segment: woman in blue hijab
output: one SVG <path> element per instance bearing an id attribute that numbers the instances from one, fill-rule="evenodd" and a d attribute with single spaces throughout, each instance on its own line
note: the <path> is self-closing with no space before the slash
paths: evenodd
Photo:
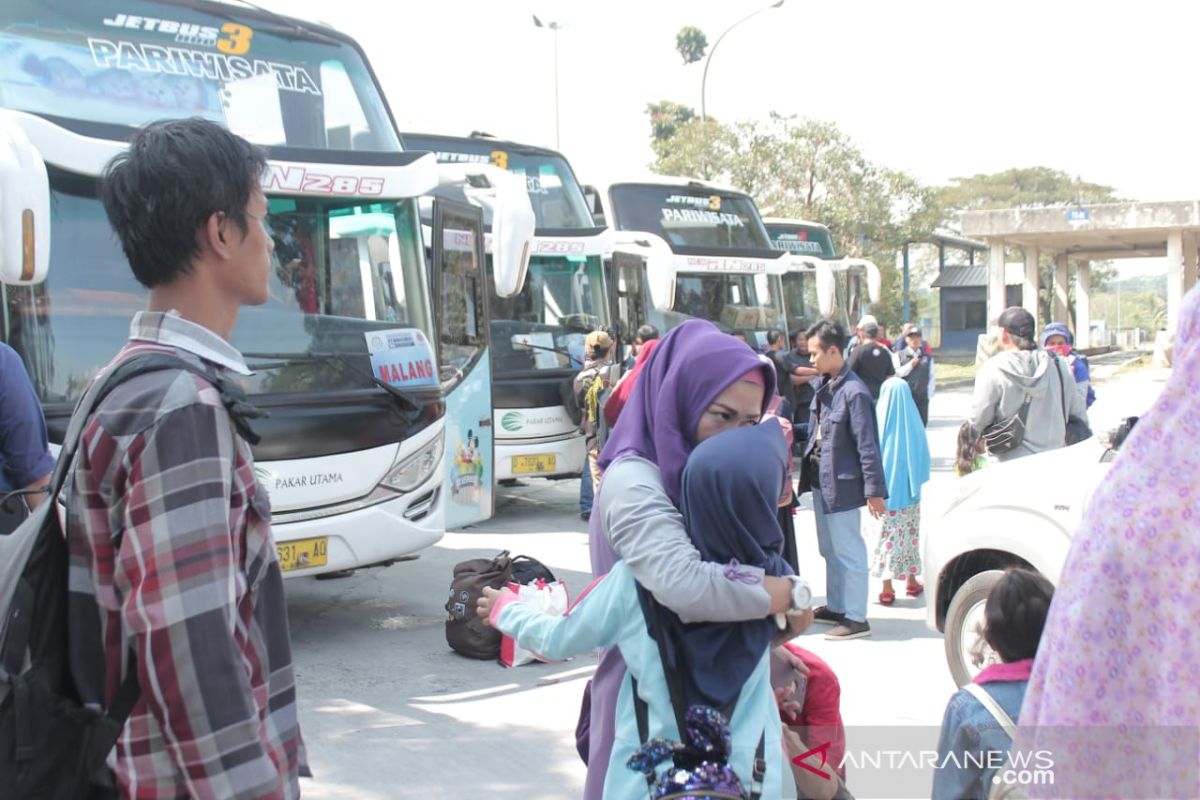
<path id="1" fill-rule="evenodd" d="M 874 554 L 872 576 L 884 580 L 879 602 L 884 605 L 892 605 L 896 599 L 892 581 L 905 579 L 907 596 L 916 597 L 922 593 L 923 587 L 916 579 L 922 572 L 919 544 L 921 488 L 930 478 L 930 454 L 925 429 L 907 383 L 903 379 L 889 378 L 882 385 L 876 412 L 885 482 L 888 493 L 879 539 Z"/>
<path id="2" fill-rule="evenodd" d="M 680 706 L 705 705 L 727 714 L 733 738 L 728 764 L 748 787 L 760 742 L 767 765 L 761 797 L 781 797 L 783 768 L 780 719 L 770 678 L 770 646 L 778 630 L 773 620 L 684 624 L 675 613 L 660 605 L 638 584 L 627 561 L 618 561 L 607 575 L 591 584 L 565 616 L 548 616 L 523 603 L 510 589 L 498 593 L 487 589 L 479 610 L 494 627 L 515 638 L 520 645 L 551 659 L 561 659 L 599 647 L 616 647 L 627 667 L 618 694 L 613 742 L 603 786 L 603 798 L 645 797 L 647 778 L 626 765 L 649 739 L 688 741 L 690 731 L 679 730 L 658 644 L 648 631 L 648 619 L 656 619 L 665 647 L 667 663 L 681 684 Z M 786 473 L 786 445 L 777 422 L 726 431 L 700 442 L 688 457 L 679 482 L 680 504 L 689 536 L 703 559 L 723 565 L 731 580 L 765 575 L 780 577 L 792 573 L 782 556 L 783 536 L 775 514 L 780 488 Z M 646 736 L 639 732 L 633 692 L 648 706 Z M 650 763 L 662 775 L 673 771 Z"/>

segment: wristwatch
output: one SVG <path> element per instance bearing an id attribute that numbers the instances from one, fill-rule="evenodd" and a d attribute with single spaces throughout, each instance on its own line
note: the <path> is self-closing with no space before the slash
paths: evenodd
<path id="1" fill-rule="evenodd" d="M 807 581 L 801 577 L 796 575 L 786 576 L 792 581 L 791 598 L 791 607 L 788 612 L 789 614 L 803 612 L 811 607 L 812 599 L 812 594 L 811 589 Z"/>
<path id="2" fill-rule="evenodd" d="M 807 581 L 799 576 L 791 575 L 787 577 L 792 581 L 791 596 L 791 605 L 787 613 L 778 613 L 774 615 L 776 625 L 780 631 L 787 629 L 788 625 L 787 616 L 799 614 L 811 607 L 812 593 Z"/>

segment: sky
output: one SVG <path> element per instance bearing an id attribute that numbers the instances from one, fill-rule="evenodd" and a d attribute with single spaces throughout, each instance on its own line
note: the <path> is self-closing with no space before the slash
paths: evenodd
<path id="1" fill-rule="evenodd" d="M 1120 197 L 1144 201 L 1200 199 L 1200 161 L 1195 148 L 1200 110 L 1196 97 L 1195 32 L 1200 29 L 1200 3 L 1147 0 L 1124 2 L 1061 0 L 785 0 L 783 7 L 762 12 L 731 31 L 712 55 L 705 94 L 708 114 L 723 121 L 766 118 L 771 113 L 835 121 L 872 160 L 934 184 L 962 175 L 1043 164 L 1114 188 Z M 685 66 L 675 49 L 675 33 L 686 24 L 701 27 L 712 44 L 731 24 L 769 3 L 725 0 L 533 0 L 438 0 L 431 2 L 363 0 L 255 0 L 278 12 L 326 23 L 358 39 L 372 63 L 402 129 L 463 135 L 476 130 L 531 144 L 555 146 L 554 33 L 533 26 L 532 15 L 558 23 L 559 145 L 585 183 L 644 173 L 652 158 L 645 105 L 665 98 L 699 108 L 703 62 Z"/>

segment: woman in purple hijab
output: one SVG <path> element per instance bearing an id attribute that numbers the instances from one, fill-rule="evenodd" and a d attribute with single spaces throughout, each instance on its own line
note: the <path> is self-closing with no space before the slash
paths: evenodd
<path id="1" fill-rule="evenodd" d="M 759 568 L 728 569 L 729 565 L 703 561 L 689 537 L 679 510 L 681 476 L 688 457 L 699 442 L 722 431 L 759 423 L 775 390 L 775 371 L 744 344 L 707 321 L 690 320 L 669 331 L 646 362 L 599 459 L 604 474 L 589 525 L 592 568 L 595 578 L 607 574 L 618 559 L 626 561 L 638 583 L 685 623 L 755 621 L 792 608 L 792 582 L 787 578 L 768 576 Z M 584 800 L 600 799 L 613 740 L 616 698 L 626 670 L 618 650 L 604 650 L 591 687 L 590 727 L 587 733 L 588 771 Z"/>

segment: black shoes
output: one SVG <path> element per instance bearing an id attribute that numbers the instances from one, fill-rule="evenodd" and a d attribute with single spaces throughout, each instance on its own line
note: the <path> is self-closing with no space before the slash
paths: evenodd
<path id="1" fill-rule="evenodd" d="M 844 620 L 844 614 L 830 611 L 828 607 L 823 605 L 814 609 L 814 623 L 837 625 L 841 624 Z"/>

